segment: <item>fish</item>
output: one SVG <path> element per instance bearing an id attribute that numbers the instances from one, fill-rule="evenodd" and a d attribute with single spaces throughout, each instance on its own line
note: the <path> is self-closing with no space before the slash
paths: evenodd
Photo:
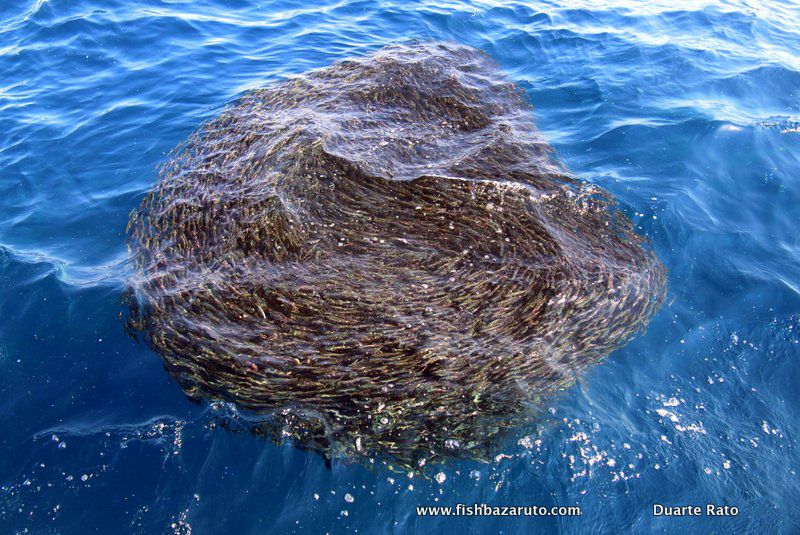
<path id="1" fill-rule="evenodd" d="M 666 269 L 610 193 L 572 176 L 535 126 L 531 103 L 486 53 L 459 43 L 403 42 L 245 93 L 170 153 L 153 188 L 130 215 L 127 240 L 134 267 L 129 282 L 129 332 L 144 338 L 191 399 L 228 401 L 250 415 L 247 425 L 257 434 L 319 452 L 325 459 L 362 460 L 385 455 L 397 466 L 417 466 L 460 456 L 484 459 L 503 436 L 530 419 L 548 396 L 573 384 L 580 373 L 643 331 L 666 297 Z"/>

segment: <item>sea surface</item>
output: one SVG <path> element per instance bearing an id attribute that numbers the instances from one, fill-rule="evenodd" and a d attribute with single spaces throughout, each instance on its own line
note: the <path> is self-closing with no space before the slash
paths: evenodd
<path id="1" fill-rule="evenodd" d="M 507 1 L 195 1 L 21 0 L 0 2 L 0 533 L 507 533 L 800 533 L 800 34 L 800 4 L 789 1 Z M 457 41 L 483 49 L 529 94 L 539 127 L 573 175 L 612 191 L 669 271 L 669 298 L 646 332 L 552 399 L 538 425 L 514 430 L 492 463 L 461 460 L 406 475 L 381 462 L 368 466 L 335 460 L 329 469 L 319 455 L 236 431 L 236 408 L 221 403 L 191 403 L 163 369 L 160 357 L 125 334 L 123 296 L 128 268 L 125 229 L 129 213 L 156 182 L 156 167 L 173 147 L 244 92 L 338 60 L 411 38 Z M 579 505 L 580 517 L 420 517 L 415 506 L 458 505 Z M 736 517 L 653 517 L 653 504 L 736 505 Z"/>

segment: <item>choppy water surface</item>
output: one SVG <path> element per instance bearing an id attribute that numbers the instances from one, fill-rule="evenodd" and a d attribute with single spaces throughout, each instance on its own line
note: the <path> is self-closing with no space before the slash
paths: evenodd
<path id="1" fill-rule="evenodd" d="M 800 246 L 795 230 L 800 218 L 800 5 L 787 2 L 632 3 L 544 2 L 536 4 L 365 2 L 320 4 L 220 2 L 121 3 L 57 0 L 0 6 L 0 279 L 0 524 L 5 532 L 347 532 L 460 530 L 505 532 L 728 530 L 793 533 L 800 529 L 797 450 L 800 367 Z M 377 461 L 374 467 L 336 462 L 328 469 L 320 455 L 254 438 L 233 406 L 190 403 L 153 353 L 124 334 L 121 301 L 126 274 L 125 228 L 129 213 L 153 185 L 164 154 L 244 91 L 406 38 L 460 41 L 488 52 L 535 104 L 537 125 L 573 174 L 613 192 L 669 271 L 669 296 L 647 331 L 550 401 L 542 422 L 514 432 L 493 462 L 456 461 L 421 469 L 411 478 Z M 580 518 L 420 518 L 414 506 L 477 502 L 499 505 L 581 505 Z M 738 505 L 739 517 L 720 519 L 653 518 L 652 504 L 710 503 Z"/>

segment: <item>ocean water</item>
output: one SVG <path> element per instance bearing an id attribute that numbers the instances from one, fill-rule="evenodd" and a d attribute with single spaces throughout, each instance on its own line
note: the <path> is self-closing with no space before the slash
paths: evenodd
<path id="1" fill-rule="evenodd" d="M 419 2 L 409 1 L 307 2 L 28 0 L 0 4 L 0 342 L 0 533 L 447 533 L 651 533 L 800 533 L 800 453 L 800 90 L 800 4 L 789 1 L 675 1 Z M 155 183 L 157 167 L 170 149 L 246 90 L 409 38 L 458 41 L 487 51 L 532 100 L 539 127 L 573 175 L 612 191 L 669 271 L 669 296 L 648 330 L 552 399 L 538 425 L 513 431 L 493 462 L 454 461 L 409 475 L 379 461 L 369 467 L 335 460 L 329 468 L 319 455 L 238 432 L 236 409 L 222 404 L 193 404 L 169 377 L 157 355 L 125 334 L 123 296 L 128 265 L 124 235 L 129 213 Z M 415 507 L 459 504 L 581 506 L 579 517 L 422 517 Z M 736 505 L 739 516 L 678 518 L 652 516 L 653 505 Z"/>

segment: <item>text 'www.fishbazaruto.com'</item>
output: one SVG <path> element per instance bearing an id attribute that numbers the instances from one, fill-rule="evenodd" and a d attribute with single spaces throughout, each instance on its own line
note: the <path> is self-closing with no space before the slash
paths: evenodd
<path id="1" fill-rule="evenodd" d="M 550 507 L 540 506 L 491 506 L 487 504 L 458 504 L 454 506 L 416 506 L 416 512 L 418 516 L 581 516 L 581 510 L 580 506 L 554 506 Z"/>

